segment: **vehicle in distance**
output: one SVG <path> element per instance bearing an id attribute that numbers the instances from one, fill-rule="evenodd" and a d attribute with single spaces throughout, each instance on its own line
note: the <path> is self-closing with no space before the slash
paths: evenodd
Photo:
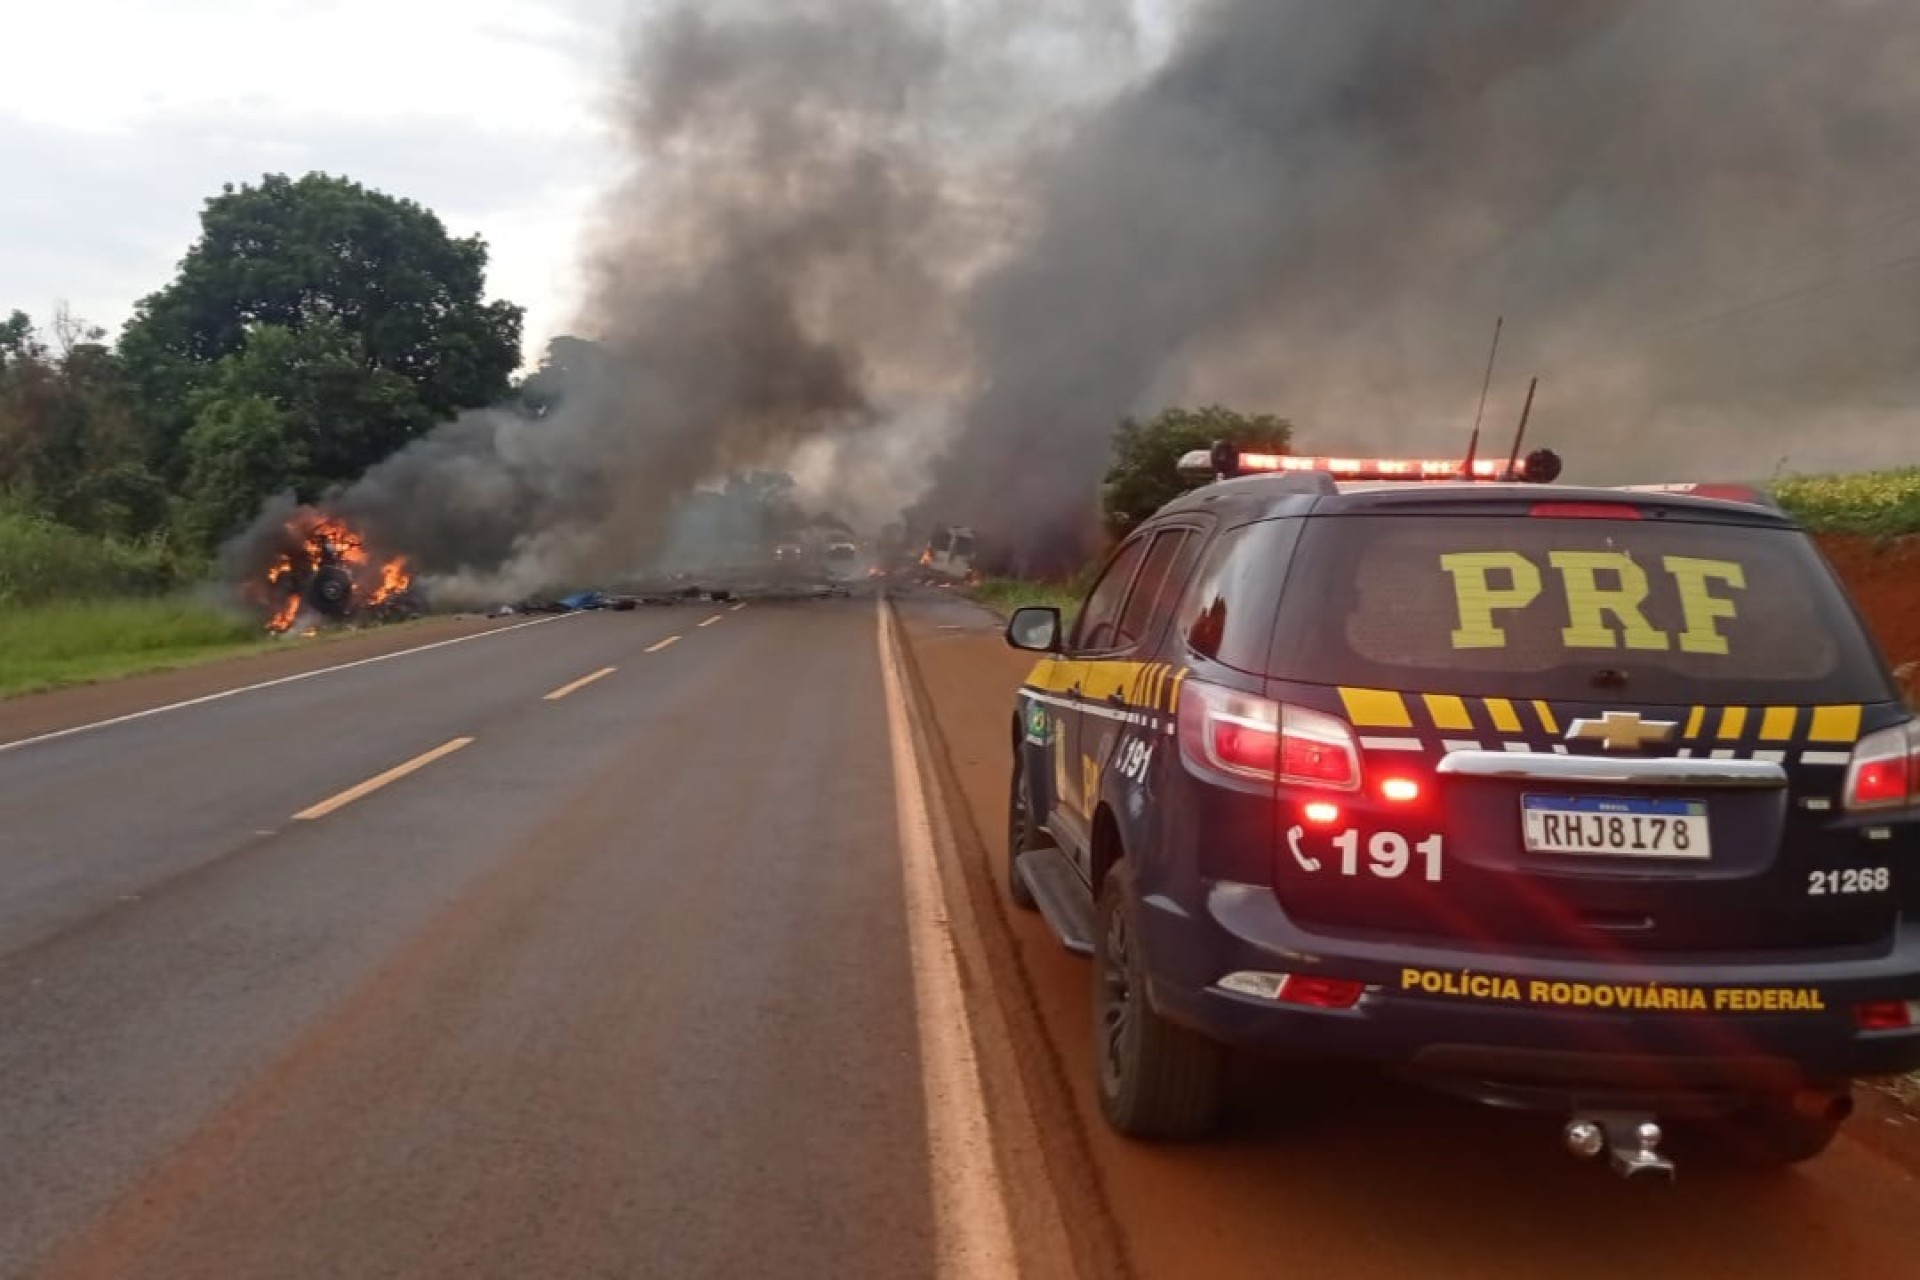
<path id="1" fill-rule="evenodd" d="M 1093 963 L 1098 1092 L 1108 1122 L 1129 1136 L 1191 1137 L 1216 1124 L 1228 1050 L 1374 1064 L 1479 1101 L 1558 1113 L 1567 1145 L 1627 1173 L 1672 1173 L 1662 1126 L 1670 1121 L 1767 1164 L 1806 1160 L 1826 1148 L 1851 1108 L 1853 1081 L 1920 1065 L 1920 731 L 1846 593 L 1807 535 L 1759 496 L 1702 486 L 1602 489 L 1528 481 L 1559 470 L 1545 450 L 1516 477 L 1499 465 L 1234 455 L 1192 454 L 1182 465 L 1229 474 L 1168 503 L 1116 548 L 1066 630 L 1056 609 L 1017 610 L 1007 640 L 1041 656 L 1016 697 L 1009 819 L 1009 892 Z"/>

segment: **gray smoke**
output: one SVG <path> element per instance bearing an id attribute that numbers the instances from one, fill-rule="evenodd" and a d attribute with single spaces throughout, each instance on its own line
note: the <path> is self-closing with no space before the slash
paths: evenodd
<path id="1" fill-rule="evenodd" d="M 969 300 L 979 384 L 928 508 L 1007 536 L 1031 565 L 1078 563 L 1116 420 L 1170 403 L 1216 402 L 1293 417 L 1302 449 L 1414 451 L 1456 457 L 1465 447 L 1495 315 L 1506 317 L 1489 443 L 1504 447 L 1530 374 L 1542 378 L 1529 440 L 1560 446 L 1572 480 L 1765 479 L 1784 456 L 1796 470 L 1916 461 L 1913 414 L 1920 362 L 1920 188 L 1902 174 L 1920 142 L 1920 10 L 1899 0 L 1810 5 L 1797 0 L 1459 0 L 1224 0 L 1195 6 L 1171 57 L 1027 170 L 1039 211 L 1033 236 Z"/>
<path id="2" fill-rule="evenodd" d="M 874 521 L 898 514 L 906 494 L 923 485 L 941 423 L 933 406 L 958 398 L 965 356 L 951 301 L 1014 216 L 995 174 L 1043 104 L 1072 98 L 1048 77 L 1122 63 L 1134 48 L 1124 6 L 1088 1 L 1025 18 L 1012 0 L 942 6 L 905 0 L 685 0 L 661 7 L 636 31 L 618 108 L 633 168 L 609 198 L 589 257 L 590 301 L 576 331 L 592 339 L 591 358 L 561 376 L 558 408 L 538 421 L 508 410 L 473 412 L 419 440 L 323 504 L 367 530 L 376 545 L 407 552 L 444 602 L 496 600 L 658 568 L 700 536 L 687 496 L 742 471 L 795 468 L 809 481 L 802 498 Z M 276 506 L 241 543 L 250 549 L 270 541 L 287 512 Z"/>
<path id="3" fill-rule="evenodd" d="M 578 329 L 601 345 L 549 418 L 474 413 L 418 442 L 332 502 L 458 592 L 493 598 L 645 568 L 705 537 L 686 497 L 741 470 L 792 470 L 803 502 L 873 525 L 915 500 L 922 516 L 971 525 L 1033 568 L 1074 567 L 1089 547 L 1113 429 L 1122 416 L 1206 401 L 1292 417 L 1302 449 L 1459 455 L 1474 415 L 1493 317 L 1506 323 L 1484 449 L 1503 449 L 1529 375 L 1542 378 L 1529 439 L 1562 451 L 1572 480 L 1763 479 L 1782 462 L 1803 471 L 1913 461 L 1920 361 L 1920 185 L 1897 176 L 1920 142 L 1920 10 L 1902 0 L 1193 0 L 1137 0 L 1139 13 L 1176 26 L 1164 56 L 1121 0 L 1032 5 L 1013 0 L 672 0 L 638 32 L 620 107 L 634 167 L 611 197 L 589 263 L 593 299 Z"/>

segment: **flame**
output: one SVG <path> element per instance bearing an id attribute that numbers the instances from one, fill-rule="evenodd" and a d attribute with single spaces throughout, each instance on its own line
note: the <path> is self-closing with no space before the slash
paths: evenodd
<path id="1" fill-rule="evenodd" d="M 301 601 L 299 596 L 295 595 L 288 598 L 267 624 L 267 630 L 277 633 L 284 632 L 292 625 L 298 613 Z"/>
<path id="2" fill-rule="evenodd" d="M 252 591 L 270 614 L 266 629 L 276 634 L 288 631 L 304 612 L 315 577 L 327 569 L 344 571 L 351 583 L 351 596 L 340 605 L 343 610 L 355 610 L 387 604 L 412 587 L 413 578 L 405 556 L 378 557 L 369 549 L 364 535 L 341 518 L 307 508 L 295 514 L 283 527 L 283 551 L 266 575 L 263 587 Z M 310 627 L 301 634 L 313 634 L 318 627 Z"/>
<path id="3" fill-rule="evenodd" d="M 409 588 L 412 580 L 405 557 L 397 557 L 380 567 L 380 584 L 369 597 L 368 603 L 373 606 L 383 603 Z"/>

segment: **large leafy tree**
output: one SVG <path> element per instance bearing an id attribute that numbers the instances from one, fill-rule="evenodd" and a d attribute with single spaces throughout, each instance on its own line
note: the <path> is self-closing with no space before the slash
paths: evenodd
<path id="1" fill-rule="evenodd" d="M 437 420 L 506 398 L 519 357 L 522 309 L 483 297 L 488 251 L 479 238 L 454 239 L 434 213 L 411 201 L 374 191 L 344 178 L 315 173 L 298 179 L 269 174 L 258 185 L 228 186 L 202 210 L 202 235 L 185 256 L 174 282 L 139 303 L 119 349 L 148 410 L 148 445 L 154 461 L 179 480 L 193 464 L 183 440 L 237 360 L 258 343 L 288 343 L 312 358 L 305 336 L 319 330 L 329 360 L 361 369 L 372 391 L 343 377 L 316 377 L 309 358 L 290 386 L 271 386 L 265 361 L 255 362 L 245 394 L 262 397 L 293 416 L 330 421 L 338 440 L 308 439 L 312 479 L 327 480 L 358 472 Z"/>
<path id="2" fill-rule="evenodd" d="M 1129 418 L 1121 423 L 1115 434 L 1113 454 L 1103 493 L 1103 511 L 1110 535 L 1119 536 L 1193 485 L 1178 473 L 1179 458 L 1193 450 L 1207 448 L 1216 441 L 1231 441 L 1244 449 L 1277 452 L 1290 452 L 1292 425 L 1287 419 L 1268 414 L 1246 414 L 1214 405 L 1197 409 L 1171 408 L 1144 422 Z"/>

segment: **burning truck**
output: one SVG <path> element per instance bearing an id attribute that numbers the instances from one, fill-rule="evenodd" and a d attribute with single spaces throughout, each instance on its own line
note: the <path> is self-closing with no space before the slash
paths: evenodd
<path id="1" fill-rule="evenodd" d="M 298 509 L 264 548 L 270 567 L 243 586 L 246 593 L 267 616 L 266 629 L 279 635 L 299 627 L 303 632 L 351 620 L 365 622 L 396 621 L 425 613 L 425 601 L 404 556 L 380 554 L 370 547 L 366 536 L 338 516 L 305 507 Z"/>

